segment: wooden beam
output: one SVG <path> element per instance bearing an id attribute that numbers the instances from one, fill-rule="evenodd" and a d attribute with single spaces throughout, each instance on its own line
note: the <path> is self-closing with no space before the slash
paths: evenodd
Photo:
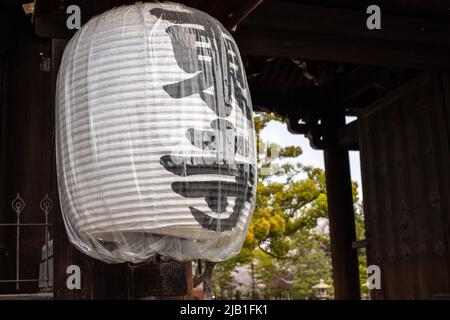
<path id="1" fill-rule="evenodd" d="M 413 93 L 416 88 L 421 86 L 430 81 L 432 73 L 428 72 L 422 72 L 417 75 L 401 85 L 397 87 L 365 107 L 358 112 L 358 119 L 362 119 L 370 116 L 374 113 L 387 106 L 402 98 L 407 94 Z"/>
<path id="2" fill-rule="evenodd" d="M 231 1 L 215 0 L 181 0 L 175 2 L 180 2 L 188 6 L 196 8 L 209 14 L 218 20 L 229 30 L 234 30 L 240 22 L 241 22 L 257 7 L 264 1 L 262 0 L 235 0 Z"/>
<path id="3" fill-rule="evenodd" d="M 336 138 L 336 143 L 338 147 L 344 148 L 348 150 L 354 151 L 359 150 L 358 123 L 357 119 L 356 120 L 337 129 Z"/>
<path id="4" fill-rule="evenodd" d="M 352 243 L 352 247 L 353 249 L 357 249 L 366 248 L 368 246 L 369 242 L 369 240 L 367 239 L 363 239 L 361 240 L 357 240 Z"/>
<path id="5" fill-rule="evenodd" d="M 63 4 L 58 0 L 37 0 L 35 6 L 35 12 L 34 16 L 36 32 L 39 36 L 49 38 L 69 38 L 74 32 L 66 28 L 66 18 L 67 20 L 66 7 L 70 4 L 75 4 L 81 7 L 82 23 L 86 22 L 93 16 L 110 9 L 115 6 L 134 3 L 134 0 L 99 0 L 88 2 L 81 0 L 73 0 L 69 3 Z M 264 1 L 262 0 L 217 1 L 191 1 L 186 0 L 182 1 L 174 1 L 195 7 L 208 13 L 219 20 L 228 30 L 233 30 L 254 10 Z"/>
<path id="6" fill-rule="evenodd" d="M 291 3 L 282 3 L 271 1 L 266 1 L 259 6 L 240 26 L 235 36 L 242 53 L 250 55 L 298 57 L 305 59 L 320 60 L 361 64 L 408 67 L 417 68 L 450 68 L 450 22 L 437 22 L 400 16 L 392 16 L 382 13 L 382 30 L 368 30 L 366 26 L 367 15 L 364 10 L 359 11 L 310 6 Z"/>
<path id="7" fill-rule="evenodd" d="M 147 297 L 154 297 L 157 299 L 163 299 L 167 298 L 181 300 L 185 298 L 188 299 L 192 296 L 192 266 L 191 262 L 163 261 L 151 261 L 138 264 L 130 264 L 129 298 L 132 299 L 139 299 Z"/>
<path id="8" fill-rule="evenodd" d="M 262 0 L 243 0 L 235 10 L 225 18 L 222 22 L 228 30 L 235 30 L 238 25 L 253 11 L 264 1 Z"/>
<path id="9" fill-rule="evenodd" d="M 348 107 L 352 108 L 356 107 L 350 104 L 361 97 L 361 96 L 366 95 L 371 92 L 377 92 L 391 89 L 396 85 L 397 77 L 392 77 L 392 74 L 397 74 L 399 70 L 395 68 L 390 68 L 386 67 L 382 68 L 373 66 L 359 65 L 344 75 L 336 79 L 336 84 L 339 95 L 339 100 Z"/>
<path id="10" fill-rule="evenodd" d="M 34 22 L 36 35 L 45 38 L 69 39 L 77 31 L 67 29 L 66 22 L 68 15 L 66 12 L 66 8 L 70 5 L 76 5 L 80 7 L 81 15 L 81 24 L 86 23 L 90 18 L 114 7 L 117 6 L 134 3 L 136 1 L 130 0 L 99 0 L 93 1 L 77 0 L 73 0 L 69 3 L 56 0 L 35 0 Z"/>
<path id="11" fill-rule="evenodd" d="M 285 88 L 254 83 L 249 82 L 249 85 L 252 98 L 253 107 L 255 111 L 267 111 L 274 112 L 283 117 L 287 116 L 290 114 L 297 114 L 300 118 L 305 115 L 312 116 L 319 116 L 323 114 L 324 109 L 331 105 L 334 95 L 332 89 L 325 87 L 314 87 L 301 89 L 295 88 Z"/>

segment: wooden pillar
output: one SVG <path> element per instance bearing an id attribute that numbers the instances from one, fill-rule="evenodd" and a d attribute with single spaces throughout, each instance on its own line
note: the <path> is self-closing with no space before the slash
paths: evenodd
<path id="1" fill-rule="evenodd" d="M 336 299 L 360 299 L 359 269 L 358 262 L 357 251 L 351 247 L 356 238 L 355 222 L 353 202 L 348 150 L 337 146 L 333 141 L 337 133 L 337 129 L 345 124 L 345 119 L 344 114 L 330 118 L 332 119 L 324 122 L 326 129 L 329 142 L 324 149 L 324 157 L 326 177 L 328 209 L 331 244 L 334 286 Z"/>

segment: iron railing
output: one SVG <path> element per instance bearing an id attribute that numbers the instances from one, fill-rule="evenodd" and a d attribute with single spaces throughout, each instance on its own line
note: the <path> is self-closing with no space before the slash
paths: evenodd
<path id="1" fill-rule="evenodd" d="M 53 202 L 46 193 L 40 203 L 40 208 L 44 214 L 45 220 L 41 223 L 27 223 L 21 221 L 21 214 L 27 205 L 18 192 L 11 204 L 12 209 L 16 216 L 16 223 L 0 223 L 0 228 L 16 228 L 16 237 L 15 241 L 16 247 L 15 279 L 0 279 L 0 284 L 5 283 L 14 283 L 15 285 L 16 292 L 19 292 L 21 283 L 38 282 L 38 283 L 45 282 L 45 286 L 47 289 L 51 288 L 50 283 L 52 279 L 49 266 L 49 244 L 51 243 L 49 232 L 52 225 L 49 221 L 49 214 L 53 207 Z M 28 279 L 21 279 L 20 274 L 20 261 L 21 263 L 20 255 L 21 229 L 26 227 L 35 227 L 44 228 L 45 233 L 44 250 L 45 255 L 42 258 L 42 243 L 36 242 L 36 250 L 41 251 L 41 262 L 44 257 L 45 269 L 45 275 L 42 279 L 41 277 Z"/>

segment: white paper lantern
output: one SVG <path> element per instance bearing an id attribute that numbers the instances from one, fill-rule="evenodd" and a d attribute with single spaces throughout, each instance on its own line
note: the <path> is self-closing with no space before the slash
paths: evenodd
<path id="1" fill-rule="evenodd" d="M 234 40 L 219 22 L 203 12 L 174 3 L 136 3 L 135 5 L 118 7 L 93 18 L 76 33 L 65 49 L 57 83 L 57 112 L 56 125 L 58 178 L 61 206 L 69 238 L 74 245 L 87 254 L 107 262 L 140 262 L 157 253 L 182 260 L 197 259 L 222 260 L 236 254 L 241 248 L 254 207 L 256 182 L 255 138 L 250 97 L 244 69 Z"/>

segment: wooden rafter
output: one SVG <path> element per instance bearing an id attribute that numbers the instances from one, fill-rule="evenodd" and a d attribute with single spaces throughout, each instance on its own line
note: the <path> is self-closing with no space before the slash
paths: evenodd
<path id="1" fill-rule="evenodd" d="M 196 8 L 206 12 L 216 18 L 229 30 L 235 30 L 238 25 L 254 10 L 264 1 L 262 0 L 234 0 L 230 1 L 208 0 L 183 0 L 176 1 Z M 70 4 L 59 0 L 35 0 L 35 11 L 34 15 L 36 19 L 36 33 L 42 37 L 53 38 L 69 38 L 73 32 L 71 32 L 65 28 L 65 22 L 66 16 L 65 7 Z M 91 17 L 117 5 L 133 3 L 135 1 L 129 0 L 100 0 L 94 1 L 78 0 L 74 0 L 69 3 L 79 5 L 81 9 L 83 23 Z"/>
<path id="2" fill-rule="evenodd" d="M 275 1 L 265 1 L 241 24 L 236 35 L 237 42 L 242 52 L 249 55 L 296 57 L 307 59 L 374 65 L 394 66 L 418 68 L 450 68 L 450 22 L 424 20 L 402 16 L 392 16 L 382 13 L 382 30 L 369 30 L 366 26 L 366 20 L 368 16 L 364 10 L 354 10 L 327 8 Z"/>

